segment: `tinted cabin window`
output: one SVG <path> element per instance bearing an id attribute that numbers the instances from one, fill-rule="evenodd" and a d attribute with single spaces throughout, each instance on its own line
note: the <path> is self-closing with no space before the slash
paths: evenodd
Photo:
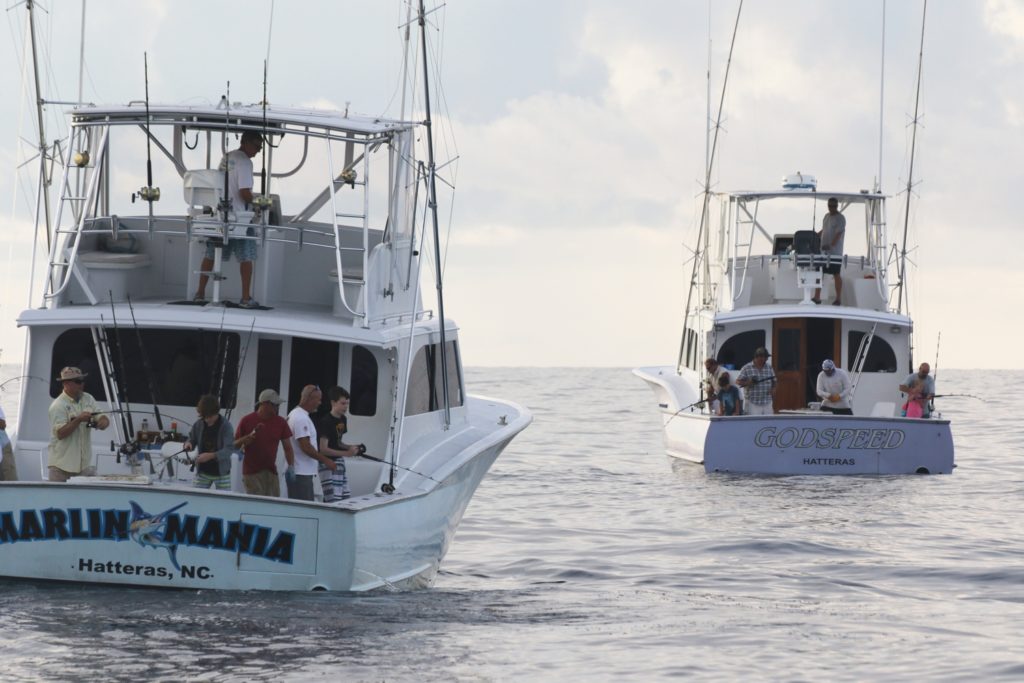
<path id="1" fill-rule="evenodd" d="M 288 411 L 298 405 L 302 388 L 306 385 L 315 385 L 325 391 L 336 384 L 338 379 L 340 345 L 336 342 L 296 337 L 292 339 L 290 366 L 290 375 L 287 399 Z M 319 408 L 314 414 L 314 420 L 330 411 L 330 402 L 322 400 Z"/>
<path id="2" fill-rule="evenodd" d="M 732 370 L 739 370 L 744 365 L 752 360 L 754 352 L 758 347 L 765 347 L 766 334 L 764 330 L 756 330 L 737 334 L 729 338 L 721 347 L 717 355 L 717 359 L 720 364 Z"/>
<path id="3" fill-rule="evenodd" d="M 863 368 L 863 372 L 896 372 L 897 368 L 896 356 L 892 348 L 885 340 L 875 336 L 871 343 Z M 851 331 L 848 336 L 848 360 L 847 367 L 852 370 L 855 366 L 858 351 L 865 334 L 865 332 Z"/>
<path id="4" fill-rule="evenodd" d="M 422 347 L 418 350 L 414 359 L 410 374 L 405 415 L 413 415 L 440 410 L 443 406 L 443 388 L 441 380 L 441 363 L 437 344 Z M 447 342 L 447 358 L 449 405 L 454 407 L 463 405 L 463 397 L 461 385 L 461 374 L 456 342 Z"/>
<path id="5" fill-rule="evenodd" d="M 264 390 L 269 388 L 281 393 L 281 377 L 282 341 L 277 339 L 260 339 L 258 343 L 257 357 L 256 384 L 253 397 L 253 405 L 256 405 L 259 394 Z"/>
<path id="6" fill-rule="evenodd" d="M 358 345 L 353 348 L 352 359 L 352 366 L 349 390 L 351 395 L 350 411 L 351 415 L 370 416 L 376 414 L 378 377 L 378 364 L 376 359 L 370 351 L 364 347 Z"/>
<path id="7" fill-rule="evenodd" d="M 233 408 L 236 401 L 239 353 L 239 334 L 198 330 L 135 329 L 119 327 L 117 331 L 107 327 L 106 334 L 114 378 L 121 387 L 121 402 L 195 407 L 201 394 L 211 393 L 219 397 L 222 407 Z M 102 381 L 97 353 L 90 328 L 70 329 L 59 336 L 54 345 L 51 362 L 51 375 L 55 378 L 64 366 L 76 366 L 88 375 L 84 389 L 100 401 L 108 400 Z M 56 397 L 61 391 L 60 383 L 51 383 L 51 396 Z"/>

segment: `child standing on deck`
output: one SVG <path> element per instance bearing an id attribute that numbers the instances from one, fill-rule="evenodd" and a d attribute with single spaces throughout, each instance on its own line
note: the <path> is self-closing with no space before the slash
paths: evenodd
<path id="1" fill-rule="evenodd" d="M 350 394 L 343 388 L 334 386 L 327 393 L 331 406 L 330 412 L 322 417 L 317 425 L 320 454 L 332 459 L 337 467 L 333 471 L 321 464 L 319 472 L 325 503 L 348 499 L 350 494 L 343 456 L 357 456 L 360 452 L 359 445 L 347 446 L 342 441 L 342 437 L 347 431 L 347 412 L 350 402 Z"/>
<path id="2" fill-rule="evenodd" d="M 738 390 L 735 386 L 731 384 L 731 379 L 728 372 L 723 372 L 718 380 L 719 385 L 718 396 L 719 397 L 717 414 L 724 416 L 734 416 L 742 414 L 742 404 Z"/>
<path id="3" fill-rule="evenodd" d="M 902 407 L 903 411 L 903 415 L 909 418 L 923 418 L 923 403 L 925 399 L 922 399 L 922 395 L 923 383 L 916 376 L 909 387 L 908 398 Z"/>

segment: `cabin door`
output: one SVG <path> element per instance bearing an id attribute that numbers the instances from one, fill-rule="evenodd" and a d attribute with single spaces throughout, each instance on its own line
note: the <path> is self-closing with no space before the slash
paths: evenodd
<path id="1" fill-rule="evenodd" d="M 817 401 L 816 384 L 822 361 L 828 358 L 834 360 L 841 368 L 840 349 L 840 320 L 820 318 L 775 319 L 773 330 L 772 364 L 778 381 L 774 403 L 775 410 L 790 410 L 806 408 L 809 402 Z"/>
<path id="2" fill-rule="evenodd" d="M 799 409 L 807 406 L 804 399 L 807 373 L 806 362 L 806 318 L 775 319 L 773 330 L 772 363 L 777 380 L 774 407 L 775 411 Z"/>

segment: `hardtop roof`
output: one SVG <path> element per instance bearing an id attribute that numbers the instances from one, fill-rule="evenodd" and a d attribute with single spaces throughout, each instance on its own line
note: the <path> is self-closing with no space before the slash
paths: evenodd
<path id="1" fill-rule="evenodd" d="M 756 191 L 744 190 L 715 193 L 718 197 L 726 197 L 748 201 L 752 200 L 785 198 L 790 199 L 805 199 L 825 201 L 833 196 L 841 201 L 849 203 L 866 203 L 873 200 L 886 199 L 888 195 L 866 190 L 862 190 L 855 192 L 831 192 L 819 190 L 799 189 L 788 190 L 783 189 L 764 191 Z"/>
<path id="2" fill-rule="evenodd" d="M 229 108 L 213 105 L 177 105 L 149 104 L 149 120 L 151 125 L 185 125 L 189 127 L 218 130 L 261 129 L 265 126 L 272 131 L 282 129 L 292 132 L 298 127 L 373 136 L 415 128 L 420 122 L 394 120 L 381 117 L 348 114 L 340 111 L 267 106 L 265 111 L 260 103 L 246 105 L 234 104 Z M 78 125 L 93 125 L 119 121 L 145 123 L 147 116 L 145 102 L 134 101 L 126 105 L 86 105 L 75 108 L 71 113 L 73 122 Z"/>

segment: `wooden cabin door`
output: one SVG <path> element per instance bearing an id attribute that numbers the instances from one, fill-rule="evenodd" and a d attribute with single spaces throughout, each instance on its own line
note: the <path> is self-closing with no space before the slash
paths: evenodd
<path id="1" fill-rule="evenodd" d="M 775 319 L 773 328 L 772 363 L 777 381 L 774 403 L 775 411 L 806 408 L 805 391 L 807 376 L 806 343 L 806 319 L 796 318 L 794 319 Z"/>

